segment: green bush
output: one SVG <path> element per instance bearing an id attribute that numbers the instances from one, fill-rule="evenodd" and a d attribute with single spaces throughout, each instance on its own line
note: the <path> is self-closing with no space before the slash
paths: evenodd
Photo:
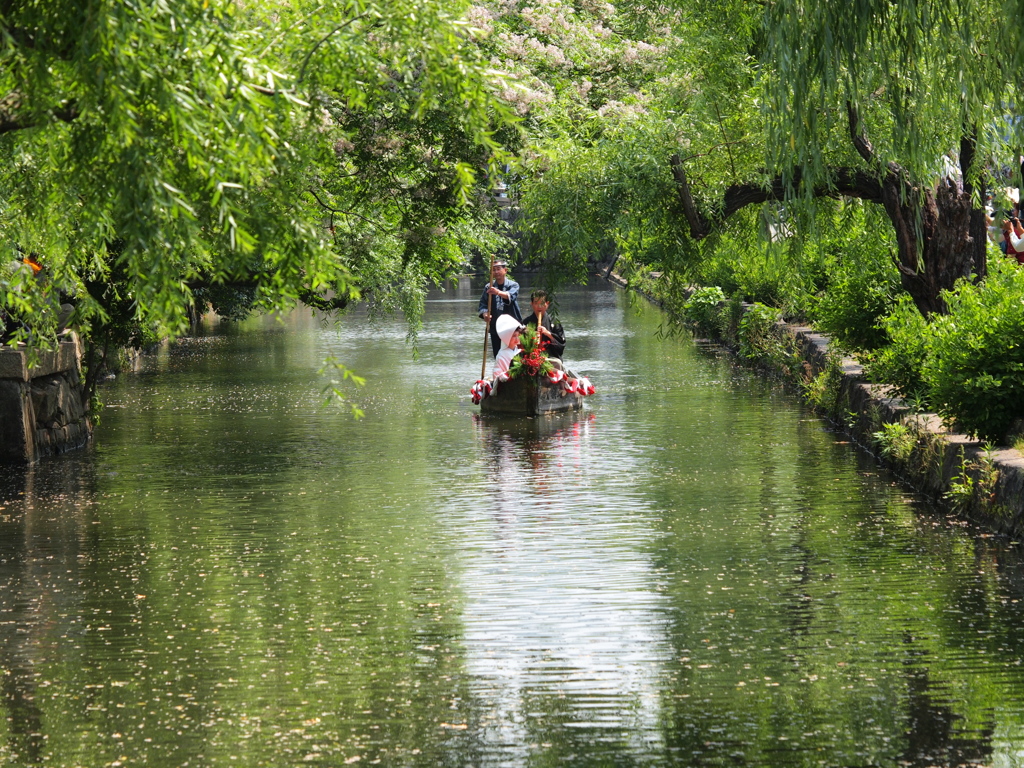
<path id="1" fill-rule="evenodd" d="M 855 348 L 874 348 L 885 339 L 874 327 L 875 320 L 886 313 L 895 295 L 899 277 L 889 255 L 894 244 L 891 224 L 881 207 L 853 200 L 830 202 L 817 200 L 813 212 L 791 205 L 781 207 L 770 202 L 757 210 L 747 208 L 728 230 L 706 241 L 699 261 L 687 272 L 690 283 L 722 286 L 728 295 L 740 294 L 744 300 L 780 307 L 787 316 L 810 317 L 838 341 Z M 755 226 L 761 236 L 751 237 Z"/>
<path id="2" fill-rule="evenodd" d="M 896 461 L 904 462 L 909 459 L 916 443 L 916 436 L 907 426 L 901 423 L 883 423 L 879 431 L 874 432 L 872 436 L 879 449 L 879 453 L 885 458 Z"/>
<path id="3" fill-rule="evenodd" d="M 800 314 L 808 296 L 814 294 L 817 289 L 813 276 L 822 270 L 816 265 L 820 257 L 820 249 L 802 239 L 794 238 L 782 243 L 773 243 L 756 239 L 752 243 L 749 231 L 740 229 L 741 234 L 725 233 L 718 240 L 715 246 L 693 275 L 694 282 L 707 285 L 719 285 L 730 295 L 738 295 L 744 301 L 762 303 L 783 308 L 787 314 Z"/>
<path id="4" fill-rule="evenodd" d="M 804 384 L 804 391 L 805 395 L 812 406 L 829 417 L 834 419 L 838 418 L 843 400 L 842 395 L 842 370 L 840 357 L 834 353 L 828 353 L 824 369 L 816 376 Z"/>
<path id="5" fill-rule="evenodd" d="M 775 327 L 781 316 L 780 310 L 756 302 L 745 313 L 739 323 L 739 351 L 741 356 L 754 360 L 758 359 L 773 363 L 782 363 L 787 351 Z"/>
<path id="6" fill-rule="evenodd" d="M 908 297 L 904 297 L 881 323 L 891 342 L 874 353 L 867 363 L 868 374 L 876 381 L 891 384 L 905 397 L 934 410 L 948 422 L 954 422 L 958 429 L 989 441 L 1004 441 L 1015 420 L 1024 418 L 1024 270 L 1005 260 L 993 260 L 987 280 L 977 286 L 965 280 L 944 295 L 949 314 L 933 316 L 930 323 L 922 317 Z"/>
<path id="7" fill-rule="evenodd" d="M 854 350 L 875 350 L 886 344 L 889 338 L 880 322 L 892 309 L 900 290 L 897 272 L 893 267 L 888 253 L 880 253 L 876 250 L 865 249 L 855 258 L 848 258 L 838 261 L 827 287 L 815 303 L 812 316 L 817 328 L 845 347 Z"/>
<path id="8" fill-rule="evenodd" d="M 923 406 L 927 404 L 927 387 L 922 375 L 922 371 L 928 352 L 929 325 L 908 296 L 904 296 L 899 300 L 891 313 L 881 320 L 881 327 L 891 342 L 866 359 L 866 373 L 875 381 L 892 385 L 900 395 Z"/>
<path id="9" fill-rule="evenodd" d="M 686 322 L 696 333 L 705 335 L 712 338 L 718 338 L 722 333 L 723 313 L 720 305 L 727 299 L 721 287 L 715 286 L 697 288 L 683 306 L 683 317 Z"/>
<path id="10" fill-rule="evenodd" d="M 721 311 L 722 335 L 727 342 L 734 345 L 738 344 L 738 340 L 740 324 L 746 313 L 746 308 L 744 304 L 742 295 L 736 294 L 729 298 L 727 303 Z"/>
<path id="11" fill-rule="evenodd" d="M 979 286 L 963 280 L 945 297 L 950 313 L 933 319 L 928 336 L 928 352 L 922 368 L 922 376 L 928 390 L 929 398 L 944 418 L 955 421 L 958 427 L 985 440 L 1002 440 L 1015 419 L 1024 417 L 1024 270 L 1008 262 L 993 262 L 989 277 Z"/>

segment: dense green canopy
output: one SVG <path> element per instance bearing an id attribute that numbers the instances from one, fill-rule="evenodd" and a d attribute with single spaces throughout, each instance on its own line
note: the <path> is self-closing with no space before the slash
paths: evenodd
<path id="1" fill-rule="evenodd" d="M 0 223 L 6 255 L 0 278 L 0 304 L 15 322 L 45 331 L 57 321 L 52 306 L 62 295 L 76 304 L 80 323 L 134 322 L 136 332 L 175 333 L 182 329 L 197 289 L 204 300 L 222 289 L 240 290 L 265 308 L 288 306 L 299 298 L 337 305 L 360 289 L 442 277 L 462 262 L 461 245 L 495 245 L 478 188 L 499 153 L 491 131 L 506 122 L 469 26 L 456 17 L 461 8 L 440 1 L 249 4 L 210 0 L 157 3 L 104 0 L 41 0 L 0 5 Z M 30 253 L 45 267 L 39 278 L 13 264 Z"/>
<path id="2" fill-rule="evenodd" d="M 458 271 L 473 251 L 503 248 L 501 229 L 485 188 L 506 163 L 520 202 L 526 254 L 561 279 L 580 278 L 588 259 L 614 253 L 622 270 L 663 271 L 674 285 L 730 270 L 748 289 L 765 270 L 788 284 L 766 293 L 827 293 L 840 270 L 860 258 L 877 275 L 882 259 L 923 313 L 945 311 L 942 295 L 958 278 L 985 275 L 985 193 L 1015 184 L 1024 128 L 1013 115 L 1024 58 L 1011 4 L 1000 1 L 699 0 L 670 7 L 634 2 L 480 0 L 463 6 L 438 0 L 269 4 L 198 1 L 165 4 L 57 0 L 0 5 L 0 153 L 0 215 L 9 262 L 34 253 L 45 268 L 41 278 L 22 266 L 0 272 L 0 302 L 14 322 L 49 330 L 62 295 L 77 305 L 79 320 L 122 344 L 181 330 L 190 311 L 211 302 L 225 314 L 304 302 L 331 309 L 360 294 L 377 309 L 416 312 L 425 285 Z M 870 246 L 859 258 L 837 235 Z"/>
<path id="3" fill-rule="evenodd" d="M 894 269 L 922 312 L 945 311 L 941 293 L 962 277 L 985 274 L 986 243 L 983 207 L 987 191 L 1017 184 L 1016 154 L 1024 144 L 1020 122 L 1013 116 L 1022 60 L 1017 11 L 1001 1 L 870 2 L 781 0 L 768 3 L 738 1 L 680 3 L 660 44 L 658 65 L 639 86 L 642 94 L 632 115 L 590 122 L 586 138 L 548 131 L 539 138 L 551 161 L 528 187 L 524 203 L 547 252 L 592 251 L 600 242 L 612 242 L 628 263 L 682 275 L 726 248 L 763 250 L 782 233 L 815 239 L 836 207 L 821 198 L 853 198 L 881 206 L 888 220 L 878 237 L 891 243 Z"/>

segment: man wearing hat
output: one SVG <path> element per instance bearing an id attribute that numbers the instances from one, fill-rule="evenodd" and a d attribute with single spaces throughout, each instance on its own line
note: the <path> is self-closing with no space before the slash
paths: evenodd
<path id="1" fill-rule="evenodd" d="M 521 325 L 522 317 L 517 303 L 519 284 L 513 280 L 507 278 L 507 262 L 500 260 L 493 263 L 491 281 L 483 293 L 480 301 L 478 313 L 482 320 L 489 321 L 490 334 L 493 355 L 497 355 L 502 345 L 496 329 L 496 323 L 498 318 L 504 315 L 512 316 Z M 490 314 L 488 314 L 488 307 L 490 299 Z"/>

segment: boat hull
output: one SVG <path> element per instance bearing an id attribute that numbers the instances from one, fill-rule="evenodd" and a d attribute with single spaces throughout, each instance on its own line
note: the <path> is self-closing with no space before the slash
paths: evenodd
<path id="1" fill-rule="evenodd" d="M 578 410 L 582 408 L 583 398 L 580 394 L 567 392 L 560 386 L 536 377 L 523 376 L 500 383 L 495 392 L 481 401 L 481 412 L 508 415 L 532 416 Z"/>

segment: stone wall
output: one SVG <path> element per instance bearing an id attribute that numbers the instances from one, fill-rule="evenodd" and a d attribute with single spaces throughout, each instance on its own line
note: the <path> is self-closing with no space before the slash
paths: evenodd
<path id="1" fill-rule="evenodd" d="M 31 354 L 23 347 L 0 347 L 0 463 L 32 463 L 42 457 L 82 447 L 90 440 L 92 430 L 81 379 L 82 345 L 76 334 L 69 331 L 64 333 L 56 350 Z"/>
<path id="2" fill-rule="evenodd" d="M 886 424 L 901 424 L 913 440 L 906 456 L 884 458 L 885 462 L 910 485 L 930 497 L 933 501 L 994 530 L 1016 536 L 1024 533 L 1024 457 L 1015 449 L 1005 446 L 986 446 L 977 440 L 949 429 L 936 414 L 915 412 L 886 386 L 865 381 L 863 367 L 849 357 L 837 361 L 841 377 L 840 394 L 841 408 L 847 415 L 842 424 L 845 431 L 861 445 L 881 459 L 875 434 Z M 780 323 L 779 330 L 784 336 L 794 340 L 808 366 L 807 375 L 820 375 L 828 365 L 829 339 L 811 328 Z"/>

